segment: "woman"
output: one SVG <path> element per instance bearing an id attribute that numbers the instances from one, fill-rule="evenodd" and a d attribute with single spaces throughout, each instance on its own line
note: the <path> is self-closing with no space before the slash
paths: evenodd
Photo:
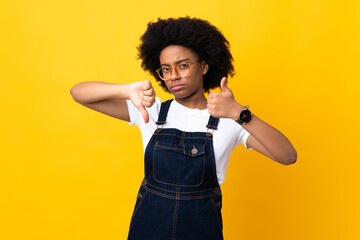
<path id="1" fill-rule="evenodd" d="M 150 72 L 165 90 L 174 95 L 174 99 L 162 103 L 160 99 L 155 97 L 154 89 L 149 81 L 143 81 L 126 84 L 114 84 L 102 82 L 85 82 L 75 85 L 70 92 L 76 101 L 87 107 L 138 126 L 142 134 L 145 159 L 145 176 L 140 188 L 130 226 L 128 239 L 157 239 L 180 239 L 213 240 L 223 239 L 221 214 L 222 200 L 220 186 L 224 180 L 230 154 L 237 145 L 242 144 L 248 149 L 253 149 L 281 164 L 288 165 L 296 161 L 297 153 L 287 138 L 277 130 L 260 119 L 241 103 L 235 100 L 232 92 L 227 86 L 227 75 L 233 76 L 232 56 L 229 50 L 229 44 L 219 30 L 208 22 L 200 19 L 186 17 L 175 19 L 160 19 L 156 22 L 151 22 L 141 39 L 141 43 L 138 49 L 143 69 Z M 208 100 L 203 94 L 220 85 L 222 93 L 209 93 Z"/>

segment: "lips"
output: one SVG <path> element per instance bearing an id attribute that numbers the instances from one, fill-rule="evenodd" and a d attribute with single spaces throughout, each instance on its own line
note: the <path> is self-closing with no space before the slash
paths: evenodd
<path id="1" fill-rule="evenodd" d="M 184 85 L 182 84 L 176 84 L 172 86 L 171 86 L 170 90 L 173 91 L 178 91 L 184 88 Z"/>

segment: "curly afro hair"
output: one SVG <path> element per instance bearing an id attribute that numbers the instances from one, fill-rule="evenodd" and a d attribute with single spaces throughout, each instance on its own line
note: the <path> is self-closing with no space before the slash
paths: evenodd
<path id="1" fill-rule="evenodd" d="M 188 17 L 161 19 L 159 17 L 157 22 L 150 22 L 145 33 L 140 37 L 141 42 L 138 48 L 138 58 L 142 60 L 141 66 L 146 71 L 150 72 L 165 90 L 169 92 L 164 82 L 159 77 L 155 71 L 161 66 L 159 58 L 162 50 L 169 45 L 180 45 L 188 48 L 192 50 L 203 60 L 208 64 L 209 68 L 208 72 L 204 76 L 203 88 L 206 93 L 210 90 L 219 86 L 222 77 L 234 76 L 233 58 L 229 50 L 229 43 L 218 29 L 207 21 L 196 18 L 192 18 Z"/>

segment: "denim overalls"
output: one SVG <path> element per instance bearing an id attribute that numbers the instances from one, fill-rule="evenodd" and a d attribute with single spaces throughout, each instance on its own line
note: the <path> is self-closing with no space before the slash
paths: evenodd
<path id="1" fill-rule="evenodd" d="M 146 148 L 145 155 L 145 177 L 141 185 L 131 221 L 128 240 L 223 240 L 221 211 L 222 203 L 222 195 L 217 179 L 213 145 L 213 137 L 211 132 L 217 129 L 219 119 L 210 116 L 207 127 L 209 132 L 185 132 L 174 128 L 164 129 L 159 126 L 166 124 L 167 115 L 172 99 L 162 103 L 156 129 Z"/>

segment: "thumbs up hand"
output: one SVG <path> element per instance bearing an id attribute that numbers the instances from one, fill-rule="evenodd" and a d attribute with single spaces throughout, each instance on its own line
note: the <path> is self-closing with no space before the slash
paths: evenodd
<path id="1" fill-rule="evenodd" d="M 134 105 L 141 113 L 144 119 L 145 123 L 149 123 L 149 115 L 145 107 L 150 107 L 154 104 L 155 100 L 155 92 L 153 86 L 152 86 L 150 81 L 141 81 L 139 82 L 135 82 L 130 84 L 129 87 L 129 98 Z"/>
<path id="2" fill-rule="evenodd" d="M 244 107 L 241 104 L 237 103 L 235 99 L 232 91 L 227 85 L 227 81 L 226 77 L 223 77 L 220 83 L 220 85 L 222 92 L 220 93 L 215 92 L 209 93 L 209 96 L 207 101 L 207 105 L 209 113 L 214 117 L 221 118 L 231 118 L 235 120 L 237 119 L 241 111 Z"/>

